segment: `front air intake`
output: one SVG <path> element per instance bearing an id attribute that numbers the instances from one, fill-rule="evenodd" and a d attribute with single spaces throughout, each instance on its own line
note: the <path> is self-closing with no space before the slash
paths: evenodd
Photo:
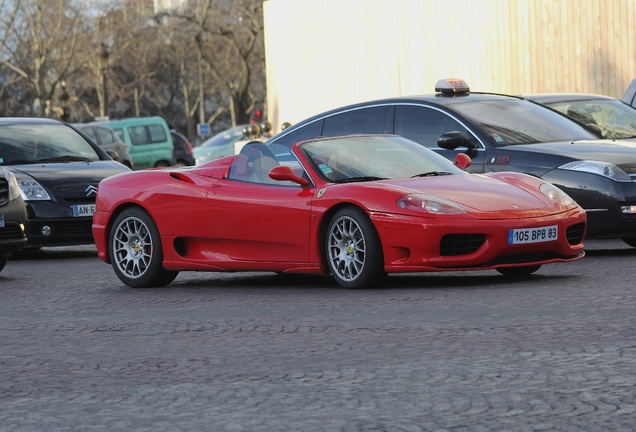
<path id="1" fill-rule="evenodd" d="M 440 244 L 440 256 L 451 256 L 471 254 L 477 251 L 483 244 L 485 240 L 485 235 L 481 234 L 448 234 L 443 237 Z"/>

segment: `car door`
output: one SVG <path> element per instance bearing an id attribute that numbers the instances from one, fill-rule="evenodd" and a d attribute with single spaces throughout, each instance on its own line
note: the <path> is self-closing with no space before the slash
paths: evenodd
<path id="1" fill-rule="evenodd" d="M 394 115 L 394 133 L 405 137 L 435 151 L 453 162 L 458 153 L 466 153 L 472 158 L 472 165 L 466 169 L 470 172 L 483 173 L 485 164 L 486 152 L 479 140 L 463 125 L 456 119 L 452 117 L 447 113 L 432 107 L 416 105 L 396 105 Z M 437 143 L 441 135 L 448 132 L 462 132 L 476 148 L 470 150 L 465 147 L 461 147 L 455 150 L 448 150 L 440 148 Z"/>
<path id="2" fill-rule="evenodd" d="M 210 216 L 217 235 L 222 241 L 229 256 L 236 260 L 272 262 L 292 262 L 303 263 L 309 261 L 309 238 L 311 218 L 311 202 L 314 188 L 285 183 L 259 183 L 247 180 L 246 175 L 244 179 L 227 178 L 222 180 L 208 192 L 208 201 Z"/>

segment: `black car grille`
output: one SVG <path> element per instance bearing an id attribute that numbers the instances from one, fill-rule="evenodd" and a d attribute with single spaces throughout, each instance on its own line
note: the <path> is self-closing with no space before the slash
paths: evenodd
<path id="1" fill-rule="evenodd" d="M 71 244 L 84 242 L 89 243 L 93 243 L 92 230 L 92 218 L 80 218 L 73 220 L 32 220 L 27 224 L 29 239 L 37 243 L 67 243 Z M 41 233 L 42 227 L 46 225 L 52 227 L 52 236 L 44 237 Z"/>
<path id="2" fill-rule="evenodd" d="M 485 240 L 485 235 L 481 234 L 448 234 L 443 237 L 440 244 L 440 254 L 443 256 L 450 256 L 470 254 L 478 250 L 483 244 Z"/>
<path id="3" fill-rule="evenodd" d="M 8 201 L 9 197 L 9 186 L 8 181 L 4 178 L 0 178 L 0 204 L 4 204 Z"/>
<path id="4" fill-rule="evenodd" d="M 566 236 L 567 240 L 570 245 L 574 245 L 578 244 L 582 242 L 585 230 L 585 223 L 582 222 L 571 226 L 566 229 Z"/>
<path id="5" fill-rule="evenodd" d="M 94 202 L 96 195 L 95 191 L 97 190 L 98 183 L 91 183 L 81 182 L 83 183 L 59 185 L 56 188 L 56 195 L 64 199 L 69 202 L 83 203 Z M 92 192 L 89 188 L 92 186 L 94 188 Z"/>

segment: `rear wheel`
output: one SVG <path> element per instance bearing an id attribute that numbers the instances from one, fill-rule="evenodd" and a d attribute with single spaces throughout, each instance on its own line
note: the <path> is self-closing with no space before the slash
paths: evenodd
<path id="1" fill-rule="evenodd" d="M 178 276 L 178 271 L 167 271 L 162 267 L 163 254 L 160 236 L 156 225 L 149 214 L 142 209 L 134 207 L 124 210 L 115 220 L 109 235 L 110 252 L 110 259 L 114 270 L 120 280 L 130 287 L 139 288 L 164 286 L 173 281 Z"/>
<path id="2" fill-rule="evenodd" d="M 496 269 L 499 273 L 505 276 L 510 276 L 512 277 L 529 275 L 538 271 L 541 267 L 541 265 L 532 265 L 534 266 L 511 267 L 500 268 Z"/>
<path id="3" fill-rule="evenodd" d="M 340 210 L 336 213 L 329 224 L 326 239 L 326 254 L 330 270 L 336 281 L 345 288 L 369 288 L 378 285 L 385 277 L 382 247 L 380 239 L 370 219 L 364 211 L 355 207 L 348 207 Z"/>

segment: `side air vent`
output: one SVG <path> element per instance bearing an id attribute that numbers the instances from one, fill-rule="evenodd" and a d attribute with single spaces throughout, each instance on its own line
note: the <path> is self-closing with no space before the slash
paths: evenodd
<path id="1" fill-rule="evenodd" d="M 566 229 L 566 237 L 570 245 L 574 245 L 578 244 L 582 242 L 585 230 L 585 223 L 582 222 L 571 226 Z"/>

